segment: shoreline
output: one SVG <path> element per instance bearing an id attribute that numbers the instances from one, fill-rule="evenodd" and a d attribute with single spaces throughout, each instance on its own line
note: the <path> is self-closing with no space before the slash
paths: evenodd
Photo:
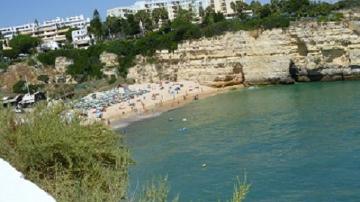
<path id="1" fill-rule="evenodd" d="M 131 112 L 124 115 L 120 113 L 114 113 L 110 115 L 105 113 L 104 117 L 106 121 L 105 122 L 111 129 L 115 130 L 124 128 L 128 126 L 133 123 L 152 118 L 159 116 L 163 113 L 178 109 L 187 105 L 195 101 L 195 95 L 199 100 L 229 92 L 230 91 L 244 88 L 244 85 L 240 84 L 241 85 L 237 85 L 220 88 L 207 87 L 207 90 L 199 93 L 195 93 L 189 94 L 190 98 L 184 99 L 180 96 L 175 99 L 166 101 L 159 105 L 156 104 L 149 107 L 147 111 L 135 112 Z M 112 109 L 107 109 L 110 110 Z"/>

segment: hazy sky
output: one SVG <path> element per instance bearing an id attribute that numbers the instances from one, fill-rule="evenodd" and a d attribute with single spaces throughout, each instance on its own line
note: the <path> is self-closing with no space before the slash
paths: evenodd
<path id="1" fill-rule="evenodd" d="M 83 14 L 88 17 L 91 16 L 94 9 L 98 9 L 100 12 L 103 18 L 105 18 L 106 12 L 107 9 L 119 6 L 126 6 L 131 4 L 135 2 L 135 0 L 0 0 L 0 27 L 15 25 L 25 24 L 26 23 L 33 22 L 37 18 L 40 22 L 47 19 L 51 19 L 57 17 L 62 17 L 78 15 Z M 270 0 L 259 0 L 262 2 L 267 2 Z"/>

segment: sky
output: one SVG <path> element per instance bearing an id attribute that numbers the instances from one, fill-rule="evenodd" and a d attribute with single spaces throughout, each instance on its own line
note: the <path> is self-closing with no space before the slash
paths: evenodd
<path id="1" fill-rule="evenodd" d="M 107 9 L 116 7 L 121 6 L 127 6 L 133 4 L 136 0 L 0 0 L 0 27 L 12 26 L 35 22 L 35 18 L 40 22 L 58 17 L 66 17 L 78 15 L 82 14 L 87 17 L 91 17 L 94 9 L 98 9 L 102 17 L 105 18 Z M 259 0 L 263 3 L 270 0 Z"/>
<path id="2" fill-rule="evenodd" d="M 131 4 L 135 2 L 135 0 L 0 0 L 0 27 L 24 24 L 34 22 L 35 18 L 40 22 L 46 20 L 52 19 L 56 17 L 66 17 L 78 15 L 82 14 L 87 17 L 91 17 L 94 9 L 98 9 L 100 12 L 102 17 L 105 18 L 107 9 L 120 6 L 126 6 Z"/>

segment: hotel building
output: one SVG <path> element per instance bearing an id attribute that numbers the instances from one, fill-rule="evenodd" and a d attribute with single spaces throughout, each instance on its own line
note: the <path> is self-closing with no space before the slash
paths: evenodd
<path id="1" fill-rule="evenodd" d="M 169 15 L 169 19 L 172 20 L 176 18 L 177 14 L 178 8 L 187 9 L 187 10 L 191 9 L 195 14 L 195 15 L 199 16 L 200 7 L 205 10 L 207 7 L 211 7 L 215 12 L 219 12 L 223 13 L 227 17 L 232 17 L 235 13 L 231 7 L 231 2 L 243 1 L 241 0 L 145 0 L 143 1 L 137 1 L 134 5 L 126 7 L 119 7 L 107 10 L 107 15 L 110 16 L 126 18 L 127 15 L 131 14 L 135 14 L 141 10 L 151 11 L 157 8 L 164 8 L 168 11 Z"/>
<path id="2" fill-rule="evenodd" d="M 54 44 L 54 42 L 62 46 L 66 41 L 66 32 L 70 29 L 68 28 L 73 28 L 78 30 L 86 29 L 90 23 L 90 19 L 86 18 L 82 15 L 78 16 L 63 18 L 56 18 L 52 20 L 45 21 L 41 23 L 37 23 L 37 22 L 16 26 L 0 28 L 0 31 L 4 38 L 5 44 L 4 48 L 8 48 L 6 46 L 9 41 L 15 36 L 19 34 L 29 35 L 40 38 L 44 44 Z M 72 41 L 76 42 L 76 39 Z"/>

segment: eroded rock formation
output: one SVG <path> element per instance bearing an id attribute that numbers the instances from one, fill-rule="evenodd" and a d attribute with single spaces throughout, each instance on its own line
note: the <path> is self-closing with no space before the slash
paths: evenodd
<path id="1" fill-rule="evenodd" d="M 106 68 L 113 67 L 117 67 L 119 64 L 118 57 L 117 55 L 113 53 L 103 52 L 100 56 L 100 62 L 103 63 Z"/>
<path id="2" fill-rule="evenodd" d="M 345 21 L 324 23 L 312 22 L 298 22 L 293 24 L 287 29 L 277 29 L 262 31 L 241 31 L 234 33 L 228 33 L 224 35 L 208 39 L 203 39 L 195 41 L 189 41 L 179 45 L 178 49 L 172 53 L 165 51 L 158 52 L 154 57 L 156 62 L 148 63 L 144 57 L 137 57 L 137 65 L 130 69 L 128 76 L 138 82 L 155 82 L 161 80 L 188 80 L 197 81 L 203 84 L 218 86 L 230 85 L 242 83 L 247 84 L 266 84 L 287 83 L 308 81 L 355 79 L 360 78 L 360 36 L 357 30 L 360 25 L 359 21 Z"/>
<path id="3" fill-rule="evenodd" d="M 73 64 L 74 62 L 73 60 L 66 57 L 57 57 L 55 60 L 55 68 L 58 73 L 65 74 L 68 67 L 69 66 Z"/>

